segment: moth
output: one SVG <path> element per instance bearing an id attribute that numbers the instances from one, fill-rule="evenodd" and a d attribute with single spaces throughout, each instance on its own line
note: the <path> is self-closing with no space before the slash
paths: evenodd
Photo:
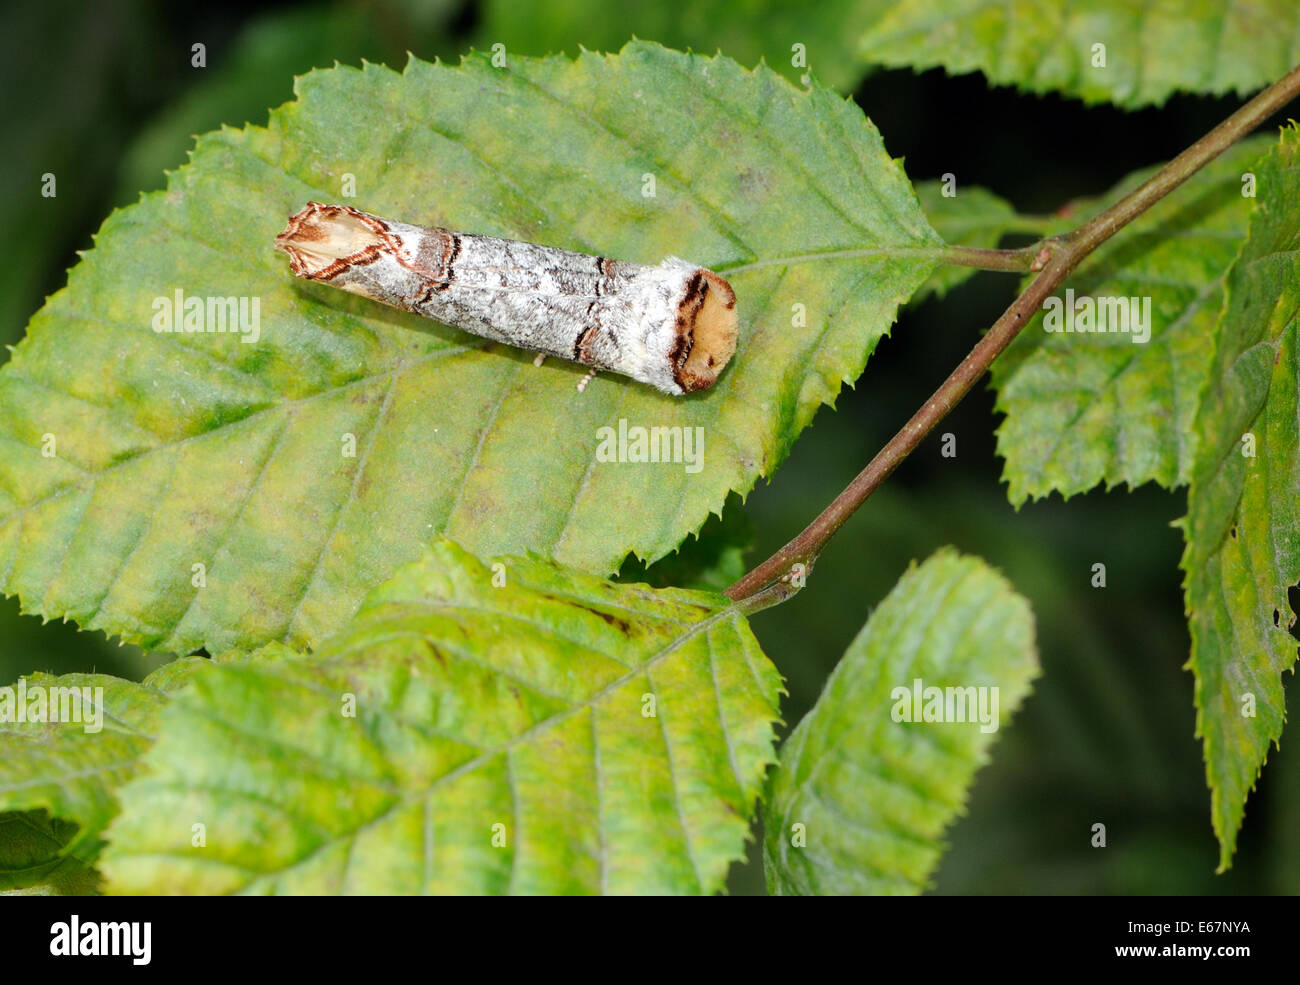
<path id="1" fill-rule="evenodd" d="M 622 374 L 675 396 L 711 387 L 735 352 L 738 332 L 735 294 L 725 278 L 674 256 L 649 266 L 524 242 L 388 220 L 347 206 L 309 202 L 275 239 L 276 248 L 288 255 L 292 273 L 430 318 L 485 338 L 593 367 Z"/>

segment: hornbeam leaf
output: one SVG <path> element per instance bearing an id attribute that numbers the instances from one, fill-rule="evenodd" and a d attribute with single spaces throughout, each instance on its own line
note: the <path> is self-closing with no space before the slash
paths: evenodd
<path id="1" fill-rule="evenodd" d="M 673 47 L 705 52 L 720 51 L 747 66 L 762 61 L 794 82 L 811 76 L 848 94 L 867 70 L 856 52 L 857 39 L 877 15 L 881 0 L 820 0 L 813 16 L 805 0 L 658 0 L 654 3 L 612 4 L 604 0 L 486 0 L 477 34 L 481 48 L 502 44 L 508 54 L 541 55 L 562 51 L 574 54 L 582 47 L 595 50 L 616 50 L 633 37 L 648 39 Z"/>
<path id="2" fill-rule="evenodd" d="M 941 833 L 963 807 L 975 772 L 988 760 L 989 747 L 1029 690 L 1038 669 L 1032 613 L 1027 602 L 984 562 L 945 549 L 907 571 L 872 615 L 832 673 L 819 700 L 783 744 L 766 803 L 764 857 L 769 891 L 775 895 L 914 894 L 924 889 L 942 852 Z M 940 720 L 930 716 L 934 693 L 939 694 Z"/>
<path id="3" fill-rule="evenodd" d="M 273 112 L 269 126 L 208 133 L 166 188 L 111 216 L 67 285 L 37 315 L 0 379 L 0 587 L 34 613 L 67 618 L 158 650 L 250 650 L 271 640 L 310 647 L 343 625 L 368 591 L 442 532 L 481 555 L 536 552 L 596 575 L 614 573 L 630 552 L 650 562 L 672 551 L 735 491 L 742 495 L 781 461 L 817 409 L 857 376 L 899 307 L 927 277 L 942 248 L 902 170 L 858 108 L 821 86 L 799 90 L 772 72 L 635 43 L 616 56 L 506 60 L 474 55 L 457 68 L 411 60 L 403 74 L 375 65 L 313 72 L 297 81 L 298 100 Z M 353 204 L 381 215 L 655 263 L 673 253 L 724 272 L 739 295 L 740 350 L 716 386 L 690 398 L 672 398 L 622 378 L 598 378 L 582 395 L 574 391 L 584 369 L 554 359 L 538 370 L 524 353 L 292 276 L 272 240 L 307 199 L 339 200 L 355 185 Z M 603 428 L 702 428 L 704 457 L 699 464 L 596 460 Z M 244 299 L 249 325 L 257 302 L 258 332 L 161 332 L 178 291 L 214 327 L 221 298 Z"/>
<path id="4" fill-rule="evenodd" d="M 0 895 L 95 895 L 98 891 L 98 875 L 81 858 L 68 854 L 67 847 L 78 835 L 77 825 L 52 818 L 44 811 L 0 813 Z"/>
<path id="5" fill-rule="evenodd" d="M 111 891 L 122 893 L 712 893 L 722 888 L 729 863 L 740 856 L 772 748 L 780 680 L 734 605 L 717 594 L 609 583 L 535 559 L 502 558 L 490 567 L 444 540 L 371 593 L 351 623 L 308 658 L 299 659 L 275 643 L 248 660 L 217 663 L 167 708 L 145 774 L 126 788 L 101 866 Z"/>
<path id="6" fill-rule="evenodd" d="M 99 674 L 50 675 L 36 672 L 0 690 L 0 819 L 8 836 L 24 835 L 22 846 L 32 844 L 33 816 L 43 810 L 48 816 L 43 828 L 49 846 L 57 836 L 59 847 L 43 856 L 51 865 L 58 856 L 92 858 L 99 845 L 99 836 L 117 809 L 116 790 L 136 773 L 140 756 L 151 744 L 159 712 L 173 693 L 210 665 L 207 659 L 189 658 L 162 666 L 141 683 Z M 0 841 L 0 880 L 21 889 L 24 874 L 38 880 L 46 874 L 28 850 L 8 837 Z"/>
<path id="7" fill-rule="evenodd" d="M 1113 102 L 1126 108 L 1162 103 L 1174 92 L 1248 93 L 1281 77 L 1300 60 L 1300 8 L 1290 0 L 1184 0 L 1152 3 L 1147 0 L 1008 0 L 994 4 L 984 0 L 871 0 L 875 20 L 860 41 L 860 53 L 869 62 L 920 70 L 940 66 L 954 74 L 981 71 L 993 82 L 1039 93 L 1056 91 L 1091 102 Z"/>
<path id="8" fill-rule="evenodd" d="M 1300 581 L 1300 181 L 1300 136 L 1293 123 L 1257 169 L 1259 197 L 1247 240 L 1229 275 L 1212 365 L 1194 424 L 1197 447 L 1185 517 L 1184 590 L 1192 643 L 1189 667 L 1194 672 L 1198 736 L 1203 737 L 1214 829 L 1221 843 L 1220 871 L 1230 866 L 1247 799 L 1272 744 L 1279 740 L 1286 714 L 1282 674 L 1295 665 L 1298 644 L 1288 631 L 1297 619 L 1288 601 L 1288 588 Z"/>
<path id="9" fill-rule="evenodd" d="M 488 0 L 477 36 L 484 47 L 501 42 L 508 53 L 537 54 L 586 48 L 614 49 L 633 36 L 703 51 L 720 50 L 748 65 L 760 59 L 797 81 L 809 75 L 849 92 L 873 65 L 922 70 L 940 66 L 954 74 L 981 71 L 993 82 L 1039 93 L 1053 92 L 1130 108 L 1164 102 L 1173 92 L 1246 93 L 1276 80 L 1300 60 L 1300 15 L 1292 0 L 1162 0 L 1005 0 L 822 0 L 813 15 L 797 0 L 661 0 L 653 4 L 615 5 L 599 0 Z"/>
<path id="10" fill-rule="evenodd" d="M 1233 147 L 1132 223 L 1131 227 L 1096 250 L 1055 294 L 1064 310 L 1070 298 L 1102 311 L 1100 299 L 1124 299 L 1129 312 L 1149 318 L 1144 331 L 1119 331 L 1106 301 L 1107 333 L 1045 332 L 1044 314 L 1040 310 L 991 369 L 998 409 L 1007 415 L 996 433 L 1013 504 L 1056 491 L 1067 497 L 1102 484 L 1136 486 L 1151 480 L 1169 488 L 1187 482 L 1195 452 L 1194 415 L 1212 358 L 1215 324 L 1223 304 L 1223 283 L 1245 237 L 1254 199 L 1243 195 L 1243 177 L 1274 141 L 1260 136 Z M 1151 175 L 1146 169 L 1129 176 L 1107 195 L 1075 205 L 1054 231 L 1066 232 L 1110 204 Z M 1090 327 L 1100 327 L 1100 316 L 1094 315 Z"/>

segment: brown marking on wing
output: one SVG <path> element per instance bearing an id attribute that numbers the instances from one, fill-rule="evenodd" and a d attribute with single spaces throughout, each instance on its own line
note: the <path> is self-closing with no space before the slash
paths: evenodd
<path id="1" fill-rule="evenodd" d="M 275 247 L 289 256 L 293 274 L 311 280 L 328 281 L 350 267 L 373 263 L 383 252 L 391 252 L 400 259 L 399 242 L 383 219 L 348 206 L 324 204 L 312 201 L 289 219 L 285 230 L 275 238 Z M 347 222 L 339 219 L 345 216 L 365 232 L 348 228 Z M 314 250 L 309 247 L 321 243 L 326 249 Z M 358 243 L 356 250 L 346 248 Z"/>
<path id="2" fill-rule="evenodd" d="M 593 365 L 593 358 L 589 348 L 600 330 L 600 324 L 593 312 L 597 302 L 592 300 L 587 307 L 588 324 L 579 334 L 575 341 L 572 358 L 576 362 L 586 365 Z"/>
<path id="3" fill-rule="evenodd" d="M 711 271 L 700 269 L 689 280 L 678 307 L 676 319 L 677 335 L 670 353 L 674 380 L 685 393 L 711 387 L 734 353 L 738 334 L 735 293 L 726 280 Z"/>

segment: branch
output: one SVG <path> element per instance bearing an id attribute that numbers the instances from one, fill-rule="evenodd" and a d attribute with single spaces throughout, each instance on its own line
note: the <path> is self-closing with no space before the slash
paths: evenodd
<path id="1" fill-rule="evenodd" d="M 1300 65 L 1256 96 L 1125 197 L 1066 236 L 1048 238 L 1027 250 L 1034 258 L 1028 269 L 1040 272 L 928 400 L 840 494 L 799 535 L 728 588 L 725 594 L 735 601 L 749 599 L 777 581 L 788 585 L 793 564 L 804 564 L 809 570 L 830 538 L 972 388 L 1057 287 L 1094 250 L 1246 134 L 1257 128 L 1300 93 Z M 1018 254 L 1027 251 L 973 251 Z"/>

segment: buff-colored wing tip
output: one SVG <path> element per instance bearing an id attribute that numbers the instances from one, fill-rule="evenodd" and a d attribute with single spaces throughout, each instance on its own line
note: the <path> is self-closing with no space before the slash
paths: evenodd
<path id="1" fill-rule="evenodd" d="M 676 364 L 674 378 L 685 393 L 711 388 L 735 352 L 738 338 L 738 322 L 735 293 L 727 281 L 712 271 L 701 269 L 689 284 L 682 302 L 679 323 L 679 339 L 682 344 L 683 356 Z"/>
<path id="2" fill-rule="evenodd" d="M 292 272 L 303 278 L 326 280 L 342 269 L 384 247 L 386 227 L 382 220 L 346 205 L 334 205 L 310 201 L 299 212 L 290 217 L 285 229 L 275 238 L 275 248 L 288 255 Z"/>

